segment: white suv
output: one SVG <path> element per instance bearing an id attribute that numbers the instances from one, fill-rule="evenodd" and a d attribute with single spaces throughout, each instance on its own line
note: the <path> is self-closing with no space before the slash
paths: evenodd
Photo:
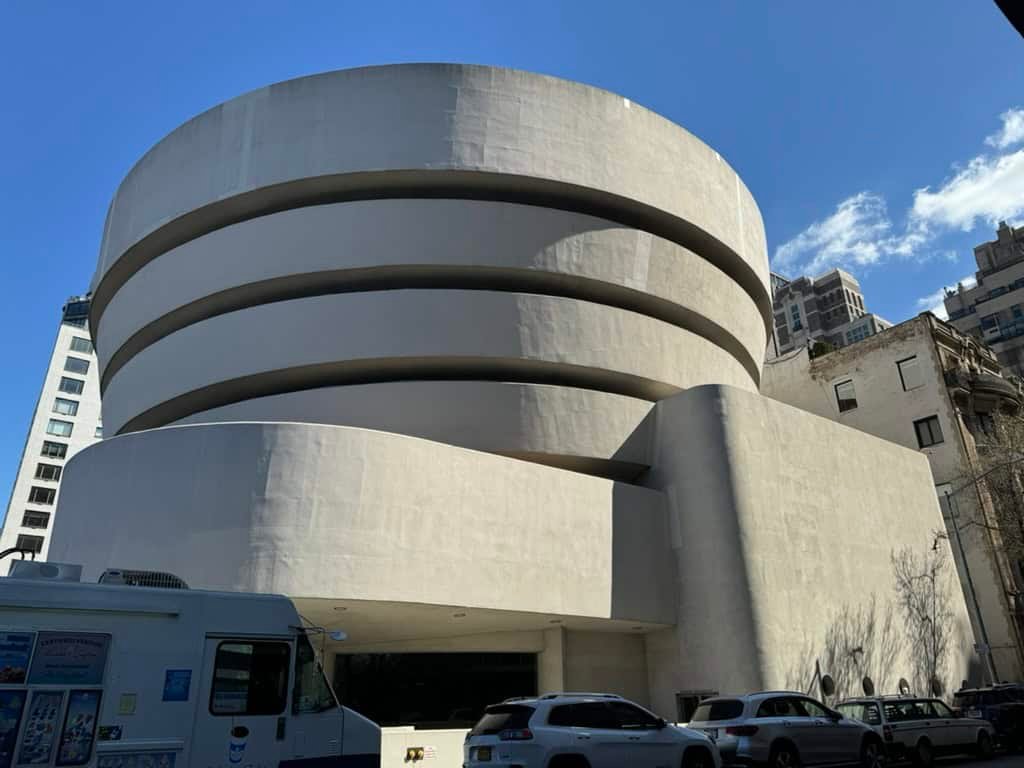
<path id="1" fill-rule="evenodd" d="M 510 700 L 487 707 L 483 716 L 467 736 L 464 749 L 464 768 L 644 768 L 720 768 L 719 752 L 705 735 L 670 724 L 633 703 L 611 694 L 559 693 Z"/>

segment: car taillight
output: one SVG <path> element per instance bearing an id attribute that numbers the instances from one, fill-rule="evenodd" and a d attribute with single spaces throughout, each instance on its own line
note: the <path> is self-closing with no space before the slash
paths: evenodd
<path id="1" fill-rule="evenodd" d="M 533 736 L 532 732 L 528 729 L 507 729 L 499 732 L 499 740 L 504 741 L 510 741 L 531 740 Z"/>
<path id="2" fill-rule="evenodd" d="M 893 728 L 889 725 L 883 725 L 883 734 L 885 742 L 892 742 L 894 739 L 894 735 Z"/>
<path id="3" fill-rule="evenodd" d="M 751 725 L 743 725 L 724 728 L 727 735 L 740 736 L 751 736 L 757 733 L 759 727 Z"/>

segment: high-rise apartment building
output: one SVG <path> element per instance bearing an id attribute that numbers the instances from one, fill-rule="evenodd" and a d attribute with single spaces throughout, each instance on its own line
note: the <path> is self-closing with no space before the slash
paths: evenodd
<path id="1" fill-rule="evenodd" d="M 948 291 L 944 300 L 950 323 L 959 330 L 982 340 L 990 346 L 1005 369 L 1019 376 L 1024 376 L 1024 229 L 1008 226 L 1006 222 L 1000 222 L 996 239 L 979 245 L 973 250 L 978 268 L 975 287 L 965 288 L 961 283 L 955 291 Z"/>
<path id="2" fill-rule="evenodd" d="M 65 463 L 79 451 L 102 438 L 99 385 L 96 360 L 87 323 L 90 301 L 88 296 L 75 296 L 64 305 L 55 343 L 28 434 L 0 535 L 0 551 L 13 547 L 29 550 L 45 557 Z"/>
<path id="3" fill-rule="evenodd" d="M 814 279 L 804 276 L 789 280 L 775 273 L 770 276 L 773 299 L 773 333 L 767 354 L 768 360 L 820 340 L 838 348 L 868 337 L 893 325 L 881 317 L 866 311 L 859 283 L 852 275 L 840 269 L 835 269 Z"/>

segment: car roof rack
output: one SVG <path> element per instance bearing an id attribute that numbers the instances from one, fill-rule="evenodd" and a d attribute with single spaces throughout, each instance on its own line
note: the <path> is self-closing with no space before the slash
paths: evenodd
<path id="1" fill-rule="evenodd" d="M 601 698 L 619 700 L 623 699 L 620 695 L 607 693 L 585 692 L 550 692 L 537 697 L 541 700 L 548 700 L 561 697 L 578 697 Z"/>

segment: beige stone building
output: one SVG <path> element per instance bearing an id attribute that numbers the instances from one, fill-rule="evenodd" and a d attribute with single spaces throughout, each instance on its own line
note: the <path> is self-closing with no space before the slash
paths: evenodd
<path id="1" fill-rule="evenodd" d="M 1000 679 L 1020 678 L 1022 661 L 1022 626 L 1019 593 L 1024 580 L 1019 564 L 1010 564 L 1002 554 L 996 533 L 970 521 L 992 521 L 991 502 L 984 488 L 971 481 L 966 467 L 977 466 L 976 438 L 995 409 L 1020 406 L 1021 396 L 1017 382 L 1003 378 L 997 357 L 988 347 L 927 312 L 872 337 L 811 360 L 807 349 L 801 349 L 765 363 L 761 394 L 924 453 L 929 461 L 949 532 L 979 645 L 991 647 L 991 670 Z M 959 532 L 966 558 L 966 569 L 954 535 Z M 955 531 L 951 524 L 954 518 L 961 522 Z"/>
<path id="2" fill-rule="evenodd" d="M 945 305 L 951 325 L 989 344 L 1002 365 L 1018 376 L 1024 376 L 1024 229 L 1008 226 L 1006 222 L 1000 222 L 996 239 L 975 246 L 974 253 L 978 268 L 975 287 L 967 288 L 961 283 L 956 290 L 948 292 L 945 298 Z"/>

